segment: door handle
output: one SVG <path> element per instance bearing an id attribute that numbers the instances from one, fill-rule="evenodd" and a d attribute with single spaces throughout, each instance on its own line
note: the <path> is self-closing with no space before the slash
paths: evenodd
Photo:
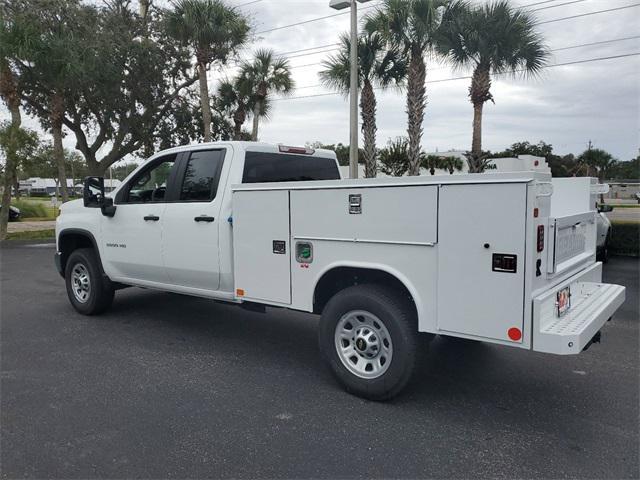
<path id="1" fill-rule="evenodd" d="M 145 216 L 144 219 L 146 221 L 157 221 L 161 218 L 160 217 L 153 215 L 147 215 L 149 216 Z"/>
<path id="2" fill-rule="evenodd" d="M 197 217 L 196 218 L 195 216 L 194 221 L 199 222 L 205 222 L 209 223 L 214 222 L 215 218 L 211 216 L 202 215 Z"/>

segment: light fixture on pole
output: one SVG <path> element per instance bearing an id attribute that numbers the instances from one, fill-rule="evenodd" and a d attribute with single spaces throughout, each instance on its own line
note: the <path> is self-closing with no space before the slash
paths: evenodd
<path id="1" fill-rule="evenodd" d="M 350 139 L 349 166 L 349 174 L 350 178 L 358 178 L 358 71 L 358 54 L 357 50 L 358 40 L 357 2 L 364 3 L 370 0 L 331 0 L 330 7 L 337 10 L 340 10 L 351 7 L 350 56 Z"/>

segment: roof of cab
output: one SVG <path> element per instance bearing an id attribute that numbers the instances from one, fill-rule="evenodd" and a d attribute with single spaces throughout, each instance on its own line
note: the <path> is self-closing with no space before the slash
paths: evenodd
<path id="1" fill-rule="evenodd" d="M 280 153 L 287 154 L 279 151 L 279 147 L 286 145 L 282 143 L 276 144 L 263 142 L 241 141 L 216 141 L 214 142 L 208 142 L 196 143 L 170 148 L 157 153 L 153 156 L 158 156 L 162 154 L 171 153 L 175 153 L 210 147 L 230 146 L 235 150 Z M 311 149 L 315 152 L 310 155 L 335 159 L 336 155 L 334 151 L 325 149 Z"/>

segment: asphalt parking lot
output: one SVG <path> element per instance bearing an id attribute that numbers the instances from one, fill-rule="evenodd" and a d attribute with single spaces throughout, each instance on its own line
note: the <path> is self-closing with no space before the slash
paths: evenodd
<path id="1" fill-rule="evenodd" d="M 605 280 L 627 286 L 627 302 L 603 331 L 603 343 L 578 356 L 558 357 L 484 344 L 459 345 L 436 338 L 405 395 L 389 403 L 368 402 L 344 393 L 321 363 L 316 343 L 316 317 L 280 310 L 260 314 L 209 301 L 138 289 L 118 291 L 113 309 L 101 317 L 81 317 L 69 305 L 62 280 L 54 270 L 52 246 L 11 244 L 1 247 L 1 314 L 0 466 L 2 478 L 345 478 L 398 477 L 517 478 L 639 478 L 639 261 L 616 257 L 605 267 Z"/>

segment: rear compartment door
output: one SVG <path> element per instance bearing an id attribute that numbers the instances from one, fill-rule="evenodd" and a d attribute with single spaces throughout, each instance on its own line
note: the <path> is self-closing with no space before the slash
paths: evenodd
<path id="1" fill-rule="evenodd" d="M 526 216 L 526 200 L 527 190 L 525 182 L 508 184 L 476 185 L 445 185 L 440 188 L 438 243 L 438 330 L 508 341 L 521 341 L 523 326 L 524 302 Z"/>
<path id="2" fill-rule="evenodd" d="M 234 263 L 236 294 L 245 299 L 272 303 L 291 304 L 290 261 L 289 192 L 285 190 L 259 191 L 237 191 L 233 193 L 233 227 Z"/>

